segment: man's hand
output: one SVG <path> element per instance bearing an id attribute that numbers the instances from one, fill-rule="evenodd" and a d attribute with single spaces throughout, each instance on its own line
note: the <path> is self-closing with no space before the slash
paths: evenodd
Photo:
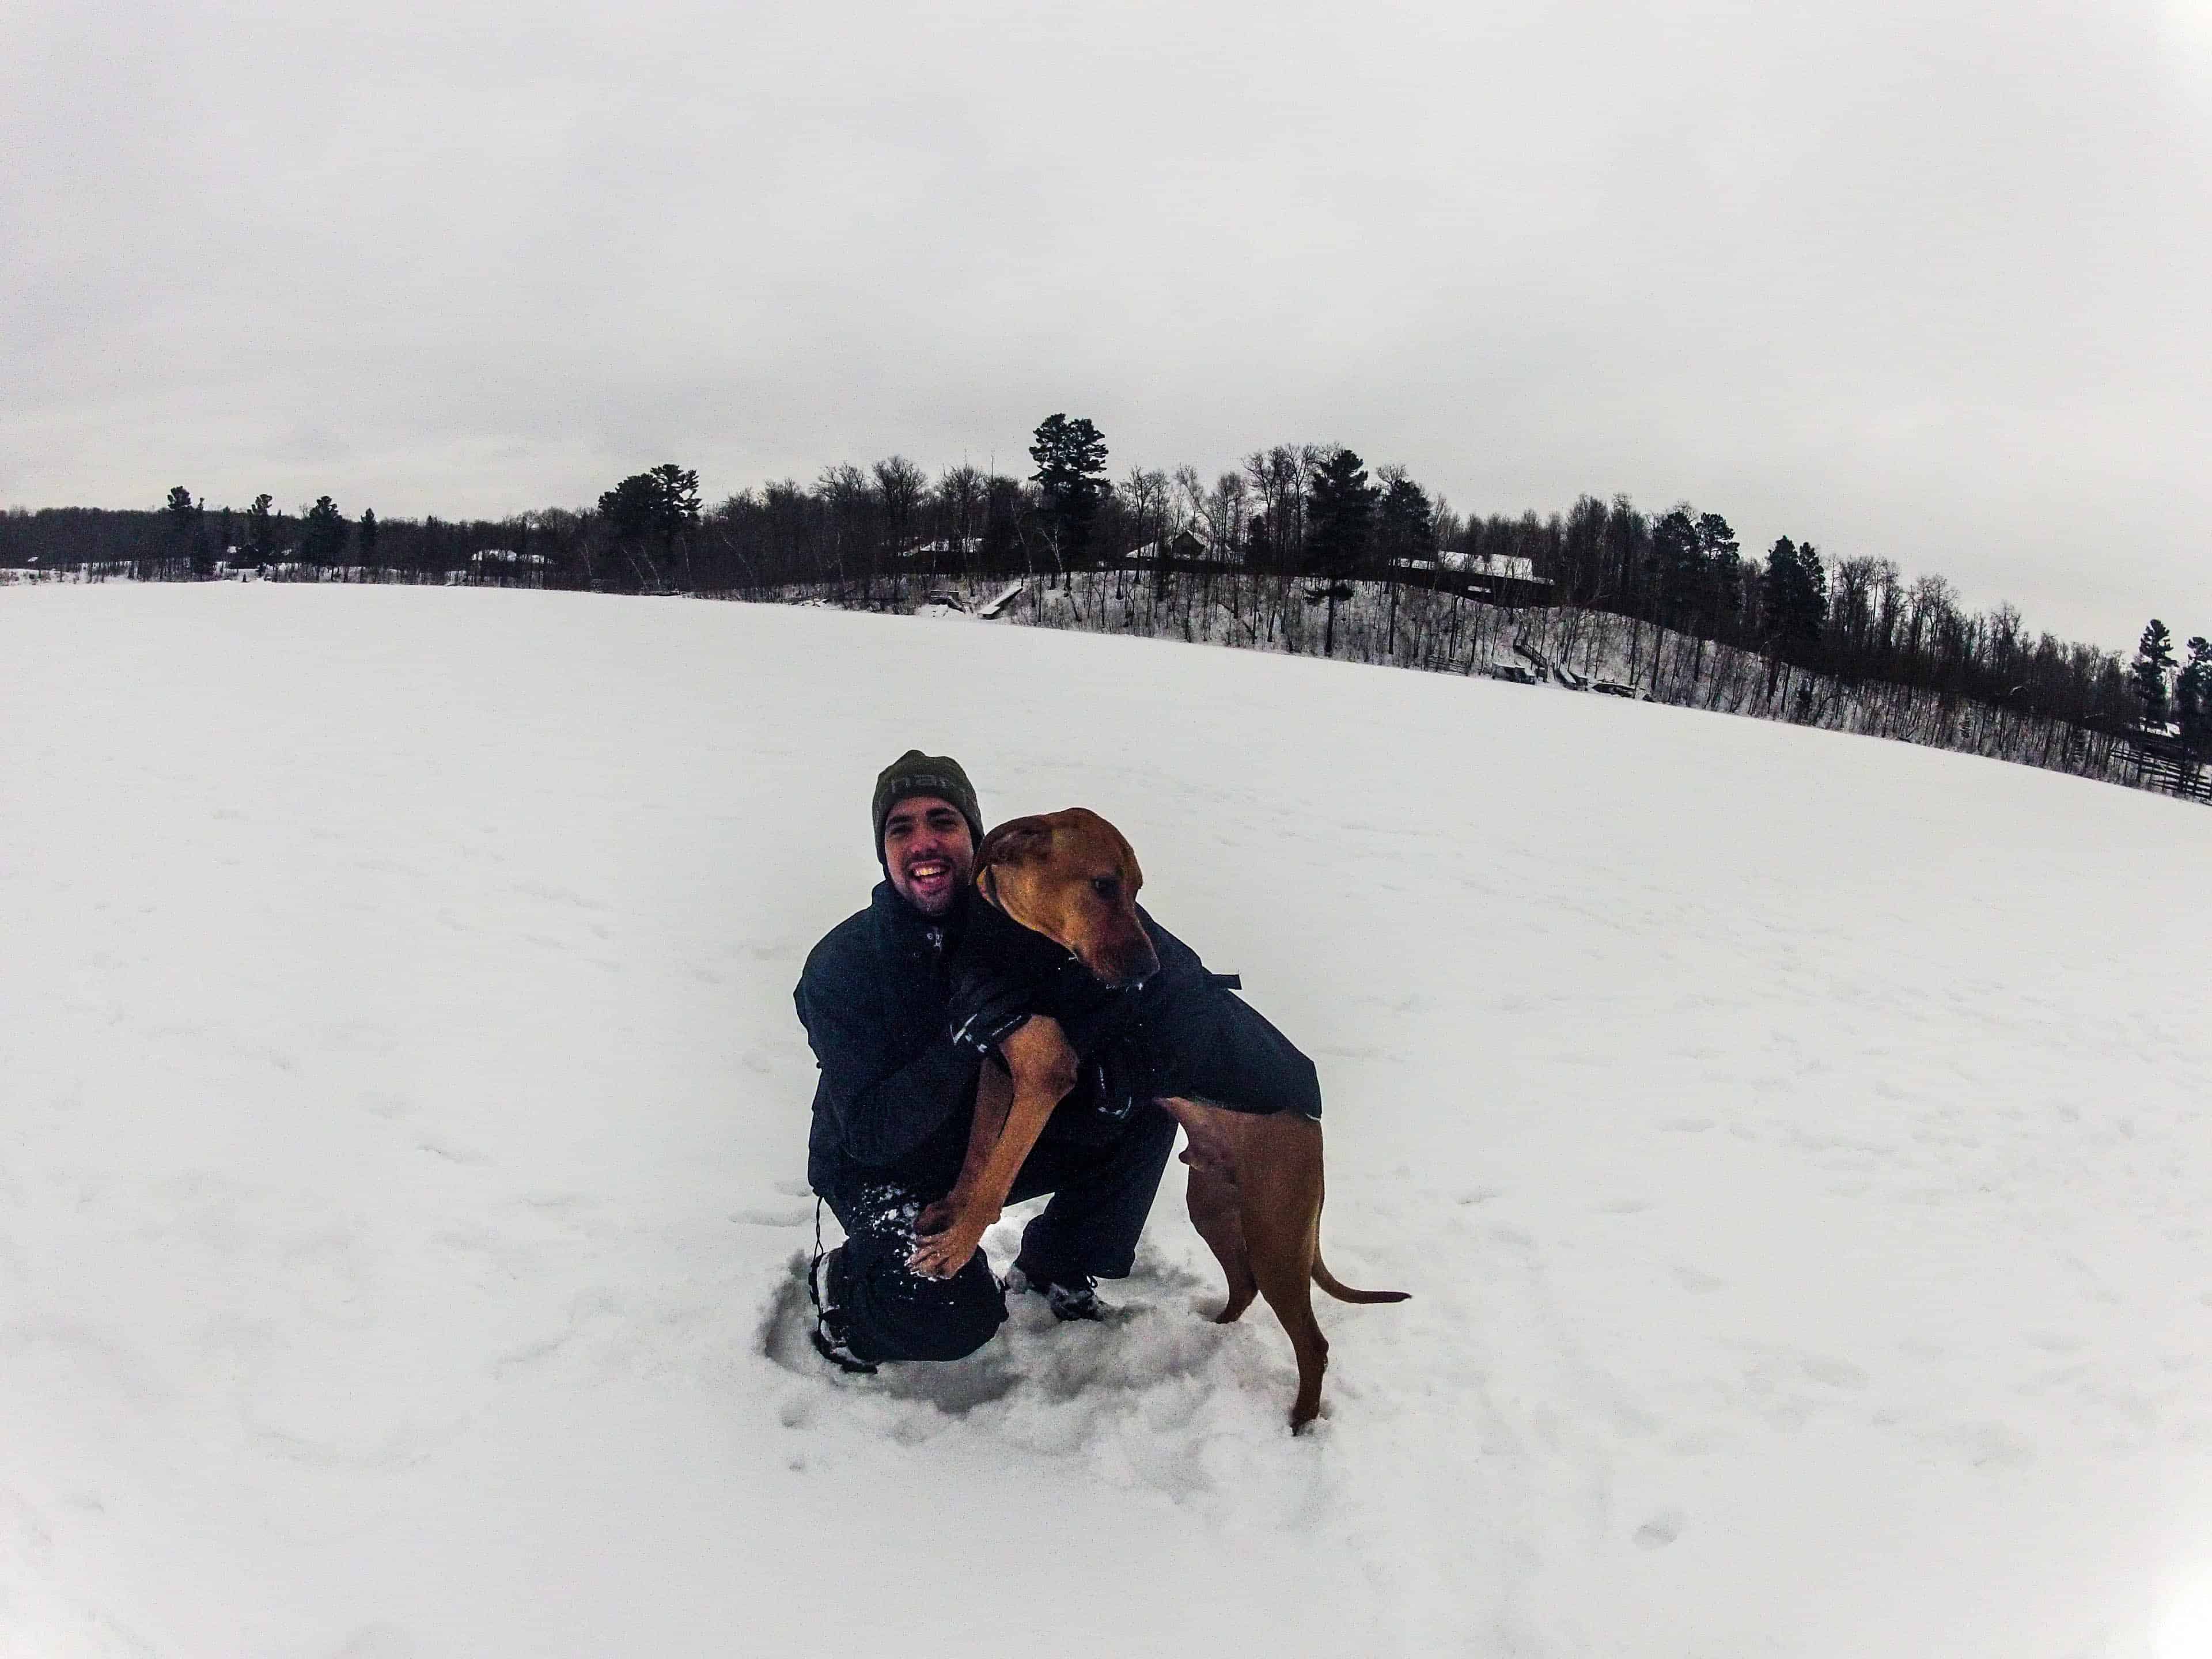
<path id="1" fill-rule="evenodd" d="M 940 1233 L 970 1202 L 970 1189 L 957 1184 L 951 1192 L 926 1206 L 921 1212 L 915 1224 L 915 1231 L 919 1237 Z"/>
<path id="2" fill-rule="evenodd" d="M 1139 1103 L 1156 1098 L 1164 1091 L 1165 1079 L 1157 1050 L 1141 1025 L 1122 1032 L 1103 1049 L 1094 1062 L 1102 1110 L 1109 1117 L 1122 1119 Z"/>
<path id="3" fill-rule="evenodd" d="M 948 1031 L 955 1045 L 972 1053 L 987 1055 L 994 1052 L 1030 1017 L 1034 1010 L 1034 994 L 1028 988 L 973 975 L 955 988 L 948 1001 Z"/>
<path id="4" fill-rule="evenodd" d="M 972 1199 L 958 1201 L 950 1195 L 927 1208 L 916 1224 L 919 1243 L 906 1263 L 909 1270 L 927 1277 L 950 1278 L 962 1270 L 978 1251 L 984 1231 L 999 1218 L 999 1209 L 978 1205 Z"/>

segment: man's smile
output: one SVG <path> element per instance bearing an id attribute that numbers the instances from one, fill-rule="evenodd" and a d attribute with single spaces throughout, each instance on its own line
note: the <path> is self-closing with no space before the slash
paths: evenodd
<path id="1" fill-rule="evenodd" d="M 951 882 L 953 871 L 950 860 L 932 857 L 913 860 L 905 866 L 908 879 L 916 889 L 933 892 Z"/>

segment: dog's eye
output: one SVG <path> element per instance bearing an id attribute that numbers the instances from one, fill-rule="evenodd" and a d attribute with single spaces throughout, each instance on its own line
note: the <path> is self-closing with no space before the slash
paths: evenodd
<path id="1" fill-rule="evenodd" d="M 1117 878 L 1110 877 L 1098 877 L 1092 879 L 1091 885 L 1095 892 L 1103 898 L 1112 902 L 1118 895 L 1120 884 Z"/>

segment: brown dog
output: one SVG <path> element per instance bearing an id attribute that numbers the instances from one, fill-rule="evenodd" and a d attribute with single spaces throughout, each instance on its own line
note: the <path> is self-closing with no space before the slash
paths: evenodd
<path id="1" fill-rule="evenodd" d="M 1317 1415 L 1328 1346 L 1313 1314 L 1310 1286 L 1317 1284 L 1340 1301 L 1372 1303 L 1406 1300 L 1406 1292 L 1352 1290 L 1334 1278 L 1320 1257 L 1318 1230 L 1324 1194 L 1321 1123 L 1294 1110 L 1241 1111 L 1199 1099 L 1170 1097 L 1160 1101 L 1187 1131 L 1188 1205 L 1194 1224 L 1223 1265 L 1229 1297 L 1218 1322 L 1231 1322 L 1262 1295 L 1282 1322 L 1296 1352 L 1300 1385 L 1289 1418 L 1295 1431 Z M 1105 985 L 1133 986 L 1159 969 L 1158 957 L 1134 906 L 1143 876 L 1129 843 L 1102 817 L 1080 808 L 999 825 L 979 848 L 975 877 L 983 897 L 1016 921 L 1063 946 Z M 921 1216 L 923 1241 L 911 1261 L 919 1271 L 951 1274 L 963 1266 L 1000 1212 L 1012 1182 L 1054 1105 L 1074 1085 L 1076 1060 L 1056 1022 L 1036 1016 L 1001 1043 L 1010 1078 L 985 1066 L 967 1158 L 952 1192 Z"/>

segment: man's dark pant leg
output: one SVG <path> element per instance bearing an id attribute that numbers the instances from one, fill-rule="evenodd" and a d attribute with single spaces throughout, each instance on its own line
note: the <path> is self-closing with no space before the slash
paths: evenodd
<path id="1" fill-rule="evenodd" d="M 825 1195 L 847 1234 L 833 1292 L 844 1312 L 847 1339 L 854 1355 L 867 1361 L 957 1359 L 973 1352 L 991 1338 L 1006 1316 L 1003 1294 L 981 1251 L 951 1279 L 934 1279 L 911 1272 L 905 1263 L 916 1245 L 915 1220 L 929 1199 L 896 1183 L 871 1183 L 850 1192 Z"/>
<path id="2" fill-rule="evenodd" d="M 1155 1197 L 1177 1130 L 1175 1120 L 1155 1102 L 1135 1105 L 1115 1137 L 1101 1145 L 1054 1135 L 1050 1126 L 1017 1176 L 1010 1197 L 1014 1202 L 1049 1190 L 1053 1195 L 1046 1208 L 1024 1228 L 1017 1264 L 1031 1283 L 1071 1284 L 1081 1278 L 1121 1279 L 1130 1273 L 1139 1237 Z"/>

